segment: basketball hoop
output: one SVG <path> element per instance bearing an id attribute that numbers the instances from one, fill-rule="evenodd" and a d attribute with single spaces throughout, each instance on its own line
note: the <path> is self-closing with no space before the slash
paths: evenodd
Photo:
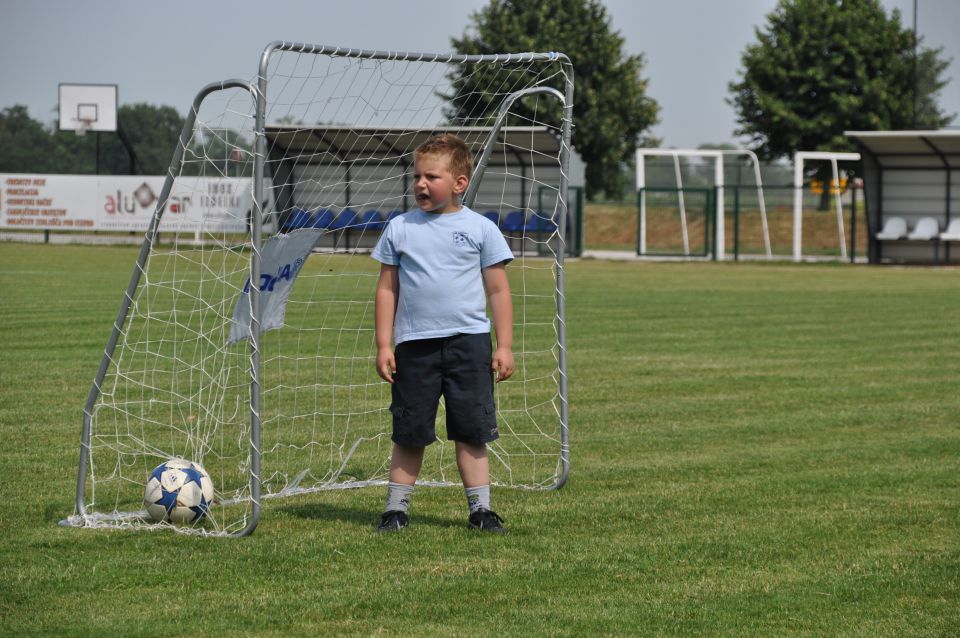
<path id="1" fill-rule="evenodd" d="M 76 135 L 81 137 L 85 135 L 90 128 L 93 123 L 93 120 L 85 119 L 74 119 L 77 123 L 75 130 Z"/>
<path id="2" fill-rule="evenodd" d="M 59 128 L 64 131 L 72 130 L 80 137 L 90 131 L 103 132 L 113 132 L 117 130 L 117 85 L 97 85 L 59 84 Z"/>

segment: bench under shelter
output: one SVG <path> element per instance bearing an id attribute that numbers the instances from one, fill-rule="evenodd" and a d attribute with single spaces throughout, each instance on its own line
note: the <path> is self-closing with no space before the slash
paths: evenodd
<path id="1" fill-rule="evenodd" d="M 913 130 L 909 131 L 849 131 L 845 134 L 857 143 L 862 160 L 869 242 L 868 253 L 870 263 L 960 263 L 960 130 Z"/>

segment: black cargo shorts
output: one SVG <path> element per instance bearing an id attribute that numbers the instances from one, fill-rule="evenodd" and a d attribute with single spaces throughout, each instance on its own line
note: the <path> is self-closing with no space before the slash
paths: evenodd
<path id="1" fill-rule="evenodd" d="M 470 444 L 485 444 L 498 438 L 493 388 L 492 355 L 491 337 L 489 333 L 477 334 L 460 334 L 448 337 L 407 341 L 395 346 L 396 370 L 392 387 L 393 442 L 406 447 L 424 447 L 436 440 L 435 423 L 440 397 L 444 398 L 447 434 L 449 440 Z"/>

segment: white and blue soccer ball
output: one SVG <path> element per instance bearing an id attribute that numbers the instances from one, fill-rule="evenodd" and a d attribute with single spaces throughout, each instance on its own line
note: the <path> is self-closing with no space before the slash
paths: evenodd
<path id="1" fill-rule="evenodd" d="M 152 472 L 146 484 L 144 504 L 150 517 L 157 522 L 167 522 L 177 524 L 191 524 L 200 521 L 207 513 L 214 497 L 214 487 L 209 475 L 200 464 L 182 459 L 171 459 L 156 467 Z"/>

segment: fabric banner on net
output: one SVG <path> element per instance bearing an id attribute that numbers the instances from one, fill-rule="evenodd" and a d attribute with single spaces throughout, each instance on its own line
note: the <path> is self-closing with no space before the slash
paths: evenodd
<path id="1" fill-rule="evenodd" d="M 267 241 L 262 250 L 260 283 L 261 333 L 283 327 L 286 308 L 292 287 L 301 268 L 314 246 L 325 231 L 321 229 L 300 229 L 289 234 L 275 235 Z M 228 345 L 250 337 L 250 282 L 248 278 L 243 290 L 239 296 L 232 317 Z"/>

